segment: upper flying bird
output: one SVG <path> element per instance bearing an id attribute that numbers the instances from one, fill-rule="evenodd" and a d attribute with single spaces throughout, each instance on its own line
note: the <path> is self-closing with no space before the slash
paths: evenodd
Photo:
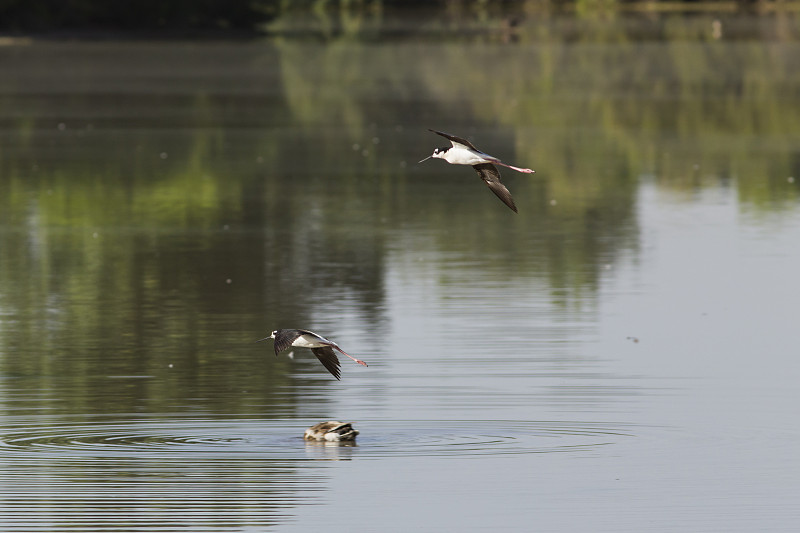
<path id="1" fill-rule="evenodd" d="M 337 380 L 340 379 L 340 363 L 334 349 L 340 352 L 359 364 L 367 366 L 365 362 L 351 356 L 342 350 L 336 343 L 308 330 L 294 329 L 282 329 L 273 331 L 269 337 L 255 341 L 259 342 L 274 338 L 274 347 L 276 356 L 282 351 L 292 346 L 310 348 L 323 365 Z"/>
<path id="2" fill-rule="evenodd" d="M 479 150 L 470 141 L 439 131 L 431 129 L 429 130 L 450 140 L 452 147 L 438 148 L 434 149 L 433 154 L 418 162 L 420 163 L 431 158 L 441 158 L 451 164 L 471 165 L 486 184 L 508 207 L 517 212 L 513 199 L 510 193 L 500 180 L 500 173 L 494 165 L 501 165 L 523 173 L 534 173 L 534 170 L 507 165 L 498 159 Z"/>

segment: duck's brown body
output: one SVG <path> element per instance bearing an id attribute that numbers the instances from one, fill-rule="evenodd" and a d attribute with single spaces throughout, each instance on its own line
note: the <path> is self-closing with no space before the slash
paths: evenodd
<path id="1" fill-rule="evenodd" d="M 315 425 L 307 429 L 304 434 L 304 440 L 335 442 L 344 441 L 354 441 L 359 431 L 353 428 L 351 423 L 344 423 L 337 421 L 327 421 Z"/>

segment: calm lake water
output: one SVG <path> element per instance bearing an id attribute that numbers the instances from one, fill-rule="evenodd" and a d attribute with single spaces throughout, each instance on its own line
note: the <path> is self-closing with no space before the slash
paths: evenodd
<path id="1" fill-rule="evenodd" d="M 0 47 L 0 479 L 0 522 L 4 531 L 445 531 L 796 531 L 800 526 L 800 327 L 800 44 L 795 17 L 738 38 L 713 39 L 709 18 L 669 21 L 647 39 L 623 26 L 592 25 L 582 38 L 554 30 L 520 34 L 369 41 L 333 36 L 321 42 L 281 37 L 254 42 L 99 42 L 13 43 Z M 534 176 L 502 170 L 520 212 L 514 215 L 467 168 L 421 158 L 447 143 L 427 127 L 459 134 L 506 162 L 536 169 Z M 342 359 L 342 381 L 335 381 L 306 349 L 275 357 L 271 343 L 253 343 L 277 328 L 307 328 L 334 339 L 369 368 Z M 301 437 L 306 426 L 328 419 L 351 420 L 361 432 L 355 447 L 306 444 Z"/>

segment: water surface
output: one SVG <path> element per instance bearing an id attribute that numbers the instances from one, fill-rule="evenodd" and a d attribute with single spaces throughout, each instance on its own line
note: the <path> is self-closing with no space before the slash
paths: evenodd
<path id="1" fill-rule="evenodd" d="M 249 43 L 40 43 L 0 48 L 0 249 L 0 517 L 7 531 L 219 531 L 298 530 L 348 523 L 348 530 L 587 530 L 795 531 L 800 524 L 797 398 L 799 335 L 795 326 L 800 267 L 798 45 L 793 39 L 755 38 L 711 40 L 695 34 L 637 42 L 592 32 L 592 39 L 532 38 L 383 41 L 278 39 Z M 467 168 L 420 160 L 443 142 L 428 127 L 465 135 L 493 156 L 538 170 L 534 176 L 502 172 L 521 212 L 513 214 Z M 275 358 L 270 343 L 253 343 L 277 327 L 306 327 L 334 339 L 370 367 L 344 362 L 339 383 L 305 350 Z M 327 419 L 351 420 L 361 432 L 356 447 L 307 444 L 300 439 L 306 426 Z"/>

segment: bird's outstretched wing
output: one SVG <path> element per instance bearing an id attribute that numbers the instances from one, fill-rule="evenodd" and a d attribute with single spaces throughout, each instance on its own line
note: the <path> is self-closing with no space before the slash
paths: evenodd
<path id="1" fill-rule="evenodd" d="M 298 336 L 303 335 L 308 335 L 314 337 L 318 340 L 324 343 L 328 343 L 332 345 L 335 343 L 314 332 L 307 330 L 301 329 L 297 329 Z"/>
<path id="2" fill-rule="evenodd" d="M 442 132 L 437 130 L 429 129 L 429 131 L 433 132 L 450 140 L 453 145 L 459 144 L 466 148 L 480 152 L 471 142 L 465 139 Z"/>
<path id="3" fill-rule="evenodd" d="M 302 330 L 290 329 L 283 329 L 276 332 L 274 340 L 274 344 L 275 354 L 278 355 L 282 351 L 290 347 L 295 340 L 303 334 Z"/>
<path id="4" fill-rule="evenodd" d="M 331 347 L 325 346 L 326 347 L 312 348 L 314 354 L 328 371 L 338 380 L 340 380 L 340 363 L 335 353 Z"/>
<path id="5" fill-rule="evenodd" d="M 500 179 L 500 174 L 497 168 L 492 163 L 484 163 L 476 165 L 472 165 L 480 177 L 495 194 L 498 197 L 511 209 L 515 212 L 518 212 L 511 195 L 507 188 L 503 185 Z"/>

